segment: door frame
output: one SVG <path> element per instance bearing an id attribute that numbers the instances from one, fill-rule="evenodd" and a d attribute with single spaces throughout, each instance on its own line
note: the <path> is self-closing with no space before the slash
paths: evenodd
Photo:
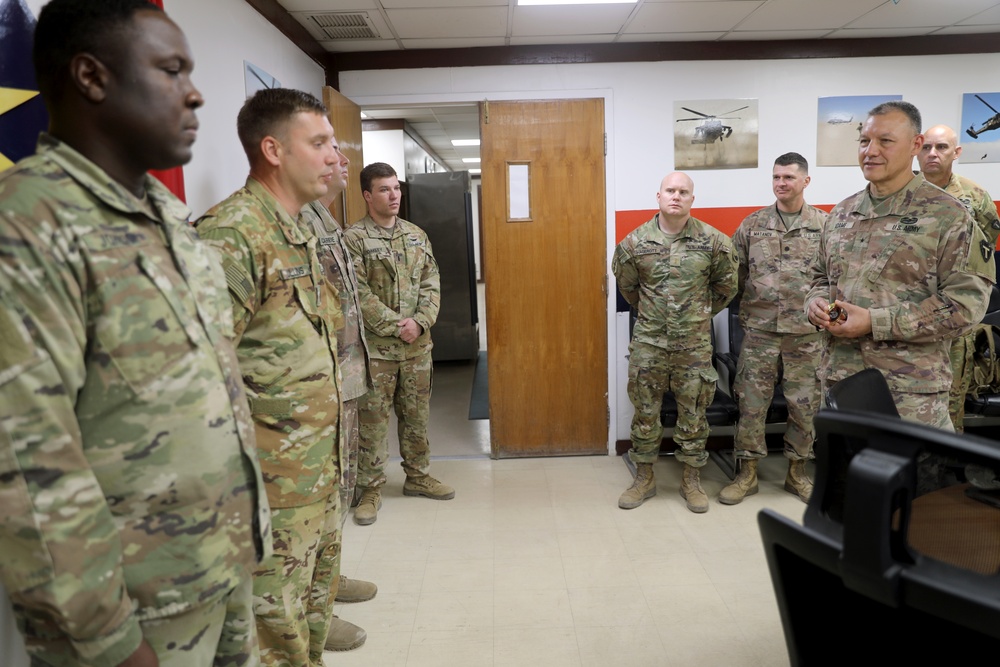
<path id="1" fill-rule="evenodd" d="M 608 407 L 610 416 L 607 435 L 609 455 L 616 455 L 617 425 L 619 414 L 619 391 L 617 353 L 621 344 L 616 335 L 616 287 L 610 268 L 615 245 L 615 198 L 614 101 L 612 88 L 598 88 L 593 89 L 528 90 L 518 91 L 490 91 L 487 95 L 470 93 L 426 94 L 390 94 L 374 96 L 351 97 L 360 106 L 412 107 L 440 104 L 478 104 L 485 101 L 532 101 L 592 98 L 604 100 L 604 130 L 606 138 L 605 173 L 606 250 L 605 267 L 608 278 L 607 310 L 608 316 L 606 325 L 607 349 Z M 487 302 L 487 320 L 489 315 Z"/>

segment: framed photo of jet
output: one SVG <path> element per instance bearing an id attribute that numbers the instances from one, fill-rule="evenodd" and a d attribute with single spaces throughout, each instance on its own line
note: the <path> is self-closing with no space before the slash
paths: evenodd
<path id="1" fill-rule="evenodd" d="M 848 96 L 822 97 L 818 99 L 817 138 L 817 166 L 849 166 L 858 167 L 858 145 L 861 129 L 869 110 L 886 101 L 902 100 L 902 95 L 872 95 L 868 96 Z"/>
<path id="2" fill-rule="evenodd" d="M 1000 162 L 1000 92 L 981 93 L 964 93 L 963 98 L 960 136 L 958 141 L 963 147 L 959 160 L 960 163 Z"/>
<path id="3" fill-rule="evenodd" d="M 752 168 L 758 167 L 758 99 L 719 99 L 708 100 L 674 101 L 674 161 L 676 170 L 690 170 Z"/>

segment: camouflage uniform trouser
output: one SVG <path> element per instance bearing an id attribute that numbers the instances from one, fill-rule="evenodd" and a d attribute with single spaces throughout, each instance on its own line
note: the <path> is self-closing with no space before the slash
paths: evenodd
<path id="1" fill-rule="evenodd" d="M 340 489 L 341 530 L 348 514 L 355 494 L 357 483 L 359 452 L 359 411 L 360 398 L 344 401 L 341 413 L 341 426 L 346 430 L 347 448 L 346 452 L 348 460 L 343 472 L 343 482 Z"/>
<path id="2" fill-rule="evenodd" d="M 272 508 L 272 532 L 275 553 L 263 562 L 254 575 L 253 588 L 261 664 L 282 667 L 323 667 L 322 656 L 339 581 L 333 570 L 339 560 L 340 545 L 337 536 L 341 521 L 339 488 L 327 497 L 305 506 L 289 508 Z"/>
<path id="3" fill-rule="evenodd" d="M 217 601 L 176 615 L 160 619 L 144 621 L 140 623 L 144 639 L 151 645 L 158 657 L 161 667 L 258 667 L 259 662 L 253 605 L 251 577 L 247 575 L 237 586 Z M 65 639 L 39 644 L 29 638 L 26 642 L 33 665 L 48 665 L 54 667 L 88 667 L 91 663 L 80 658 Z"/>
<path id="4" fill-rule="evenodd" d="M 747 330 L 739 359 L 734 385 L 734 390 L 738 398 L 740 415 L 735 431 L 734 444 L 737 458 L 761 458 L 767 455 L 765 439 L 765 423 L 779 373 L 783 373 L 781 383 L 788 407 L 787 427 L 784 436 L 784 454 L 789 460 L 804 460 L 813 458 L 812 448 L 815 435 L 813 420 L 820 404 L 820 385 L 817 372 L 818 363 L 825 343 L 825 334 L 819 332 L 799 335 Z"/>
<path id="5" fill-rule="evenodd" d="M 953 374 L 953 383 L 949 395 L 949 413 L 956 432 L 960 433 L 964 432 L 965 400 L 971 385 L 973 370 L 973 356 L 975 331 L 970 332 L 953 340 L 950 349 L 950 357 Z"/>
<path id="6" fill-rule="evenodd" d="M 662 440 L 661 408 L 664 392 L 672 391 L 678 406 L 677 424 L 674 428 L 673 440 L 681 448 L 675 458 L 694 467 L 703 467 L 709 458 L 705 449 L 709 428 L 705 415 L 706 407 L 713 401 L 718 375 L 712 364 L 712 353 L 710 345 L 685 350 L 669 351 L 633 340 L 628 348 L 630 352 L 627 391 L 635 410 L 631 426 L 631 460 L 636 463 L 651 463 L 656 460 Z"/>
<path id="7" fill-rule="evenodd" d="M 398 436 L 402 465 L 407 476 L 423 476 L 429 470 L 430 454 L 427 432 L 433 370 L 431 352 L 403 361 L 376 359 L 369 360 L 373 389 L 359 400 L 359 427 L 360 439 L 357 482 L 357 489 L 382 486 L 386 481 L 385 470 L 388 459 L 388 433 L 390 410 L 394 408 L 398 421 Z"/>

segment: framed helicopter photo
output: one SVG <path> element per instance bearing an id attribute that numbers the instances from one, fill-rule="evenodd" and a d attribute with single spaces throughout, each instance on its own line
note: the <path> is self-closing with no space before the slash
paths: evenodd
<path id="1" fill-rule="evenodd" d="M 708 100 L 674 101 L 674 161 L 676 170 L 689 170 L 754 168 L 758 167 L 758 99 L 719 99 Z"/>
<path id="2" fill-rule="evenodd" d="M 902 95 L 864 95 L 862 96 L 839 96 L 818 98 L 817 137 L 817 166 L 849 166 L 858 167 L 858 153 L 860 133 L 869 110 L 886 101 L 902 100 Z"/>
<path id="3" fill-rule="evenodd" d="M 960 163 L 1000 162 L 1000 92 L 981 93 L 967 93 L 963 95 L 961 127 L 959 142 L 963 148 L 959 158 Z"/>

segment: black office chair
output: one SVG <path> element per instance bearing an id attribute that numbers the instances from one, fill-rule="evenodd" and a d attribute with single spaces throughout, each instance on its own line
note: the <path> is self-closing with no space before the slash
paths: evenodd
<path id="1" fill-rule="evenodd" d="M 815 417 L 818 436 L 816 485 L 801 526 L 770 510 L 762 510 L 758 518 L 792 665 L 834 665 L 870 659 L 898 664 L 925 664 L 946 653 L 953 661 L 962 655 L 995 655 L 1000 636 L 1000 508 L 967 496 L 968 484 L 949 488 L 915 499 L 917 459 L 925 451 L 1000 470 L 1000 447 L 993 441 L 950 433 L 911 422 L 870 414 L 823 410 Z M 840 450 L 840 454 L 819 456 L 821 450 Z M 843 484 L 829 483 L 842 478 Z"/>
<path id="2" fill-rule="evenodd" d="M 826 402 L 830 409 L 875 413 L 898 418 L 899 414 L 887 383 L 881 372 L 875 369 L 865 369 L 828 387 L 826 394 Z"/>

